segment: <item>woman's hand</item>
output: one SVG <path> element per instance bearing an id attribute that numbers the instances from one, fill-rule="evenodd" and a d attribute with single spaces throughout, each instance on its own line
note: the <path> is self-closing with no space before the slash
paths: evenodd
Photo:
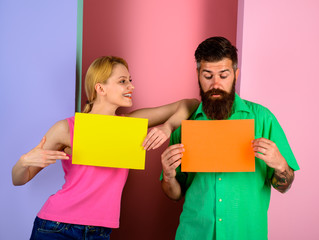
<path id="1" fill-rule="evenodd" d="M 34 167 L 39 167 L 43 168 L 55 163 L 57 159 L 62 159 L 66 160 L 69 159 L 65 152 L 61 151 L 45 150 L 43 147 L 46 141 L 46 137 L 44 136 L 39 144 L 34 148 L 27 153 L 23 155 L 20 159 L 22 166 L 27 167 L 33 166 Z"/>
<path id="2" fill-rule="evenodd" d="M 166 124 L 159 126 L 152 128 L 152 129 L 147 135 L 145 139 L 142 144 L 145 150 L 149 150 L 158 148 L 159 147 L 169 138 L 171 133 L 172 133 L 172 129 L 167 125 Z"/>

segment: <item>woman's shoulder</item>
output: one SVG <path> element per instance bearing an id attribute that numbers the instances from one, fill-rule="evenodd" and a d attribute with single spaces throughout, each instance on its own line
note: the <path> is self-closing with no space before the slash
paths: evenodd
<path id="1" fill-rule="evenodd" d="M 64 145 L 65 146 L 70 146 L 70 133 L 69 124 L 67 119 L 62 119 L 64 120 L 57 121 L 49 130 L 46 135 L 54 141 L 55 143 Z"/>
<path id="2" fill-rule="evenodd" d="M 52 127 L 53 128 L 60 133 L 66 132 L 67 134 L 69 131 L 69 126 L 68 119 L 64 119 L 62 120 L 61 120 L 55 123 Z"/>

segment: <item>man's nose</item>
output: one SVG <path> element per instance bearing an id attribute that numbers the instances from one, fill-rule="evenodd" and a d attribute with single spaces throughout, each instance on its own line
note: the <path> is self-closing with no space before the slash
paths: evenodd
<path id="1" fill-rule="evenodd" d="M 220 86 L 221 79 L 217 77 L 214 76 L 211 81 L 210 88 L 211 89 L 215 89 L 213 88 L 218 89 Z"/>

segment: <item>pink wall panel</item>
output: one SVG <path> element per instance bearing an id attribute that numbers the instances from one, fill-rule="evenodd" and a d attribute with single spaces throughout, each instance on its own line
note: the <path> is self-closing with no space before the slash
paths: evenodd
<path id="1" fill-rule="evenodd" d="M 220 1 L 216 0 L 175 0 L 147 1 L 137 0 L 133 1 L 121 0 L 114 1 L 96 0 L 85 0 L 84 5 L 83 20 L 83 73 L 85 73 L 90 63 L 97 57 L 103 55 L 115 55 L 123 57 L 128 61 L 135 89 L 133 98 L 134 108 L 149 107 L 164 104 L 184 98 L 198 97 L 199 92 L 195 68 L 194 52 L 197 46 L 202 40 L 215 35 L 223 35 L 236 44 L 237 8 L 237 0 Z M 173 239 L 179 219 L 182 203 L 176 203 L 169 200 L 163 194 L 160 186 L 159 177 L 161 171 L 160 154 L 165 150 L 163 146 L 161 149 L 147 153 L 146 166 L 146 171 L 131 171 L 123 195 L 121 221 L 121 228 L 113 232 L 112 239 Z"/>
<path id="2" fill-rule="evenodd" d="M 282 195 L 273 190 L 269 213 L 269 239 L 275 240 L 284 239 L 305 239 L 310 240 L 318 239 L 318 229 L 317 231 L 319 212 L 318 204 L 319 198 L 319 188 L 315 186 L 319 163 L 317 153 L 319 129 L 317 121 L 319 116 L 318 95 L 319 82 L 317 78 L 319 47 L 319 17 L 318 13 L 319 7 L 319 2 L 312 0 L 297 1 L 283 0 L 256 1 L 252 0 L 240 0 L 239 5 L 243 12 L 239 14 L 243 16 L 242 22 L 243 28 L 239 28 L 238 45 L 242 45 L 241 84 L 241 96 L 246 99 L 260 103 L 266 106 L 276 115 L 286 134 L 301 168 L 296 174 L 294 185 L 287 194 Z"/>

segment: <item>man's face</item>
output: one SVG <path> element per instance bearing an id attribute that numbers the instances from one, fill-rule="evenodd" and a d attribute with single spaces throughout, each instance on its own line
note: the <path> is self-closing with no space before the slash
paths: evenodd
<path id="1" fill-rule="evenodd" d="M 238 71 L 234 72 L 232 65 L 232 61 L 228 58 L 224 58 L 223 60 L 216 62 L 212 62 L 200 61 L 200 69 L 196 71 L 198 71 L 198 77 L 200 85 L 203 91 L 206 92 L 213 89 L 219 89 L 229 93 L 231 92 L 232 86 L 235 79 L 237 79 Z M 212 100 L 213 99 L 219 99 L 223 97 L 219 94 L 215 93 L 210 96 Z"/>
<path id="2" fill-rule="evenodd" d="M 237 68 L 235 73 L 232 66 L 232 62 L 229 58 L 224 58 L 223 60 L 216 62 L 211 62 L 201 61 L 200 65 L 200 69 L 196 71 L 198 71 L 198 79 L 201 89 L 200 93 L 202 98 L 203 105 L 203 109 L 207 116 L 212 119 L 226 119 L 230 116 L 235 95 L 235 85 L 237 77 L 239 72 Z"/>

